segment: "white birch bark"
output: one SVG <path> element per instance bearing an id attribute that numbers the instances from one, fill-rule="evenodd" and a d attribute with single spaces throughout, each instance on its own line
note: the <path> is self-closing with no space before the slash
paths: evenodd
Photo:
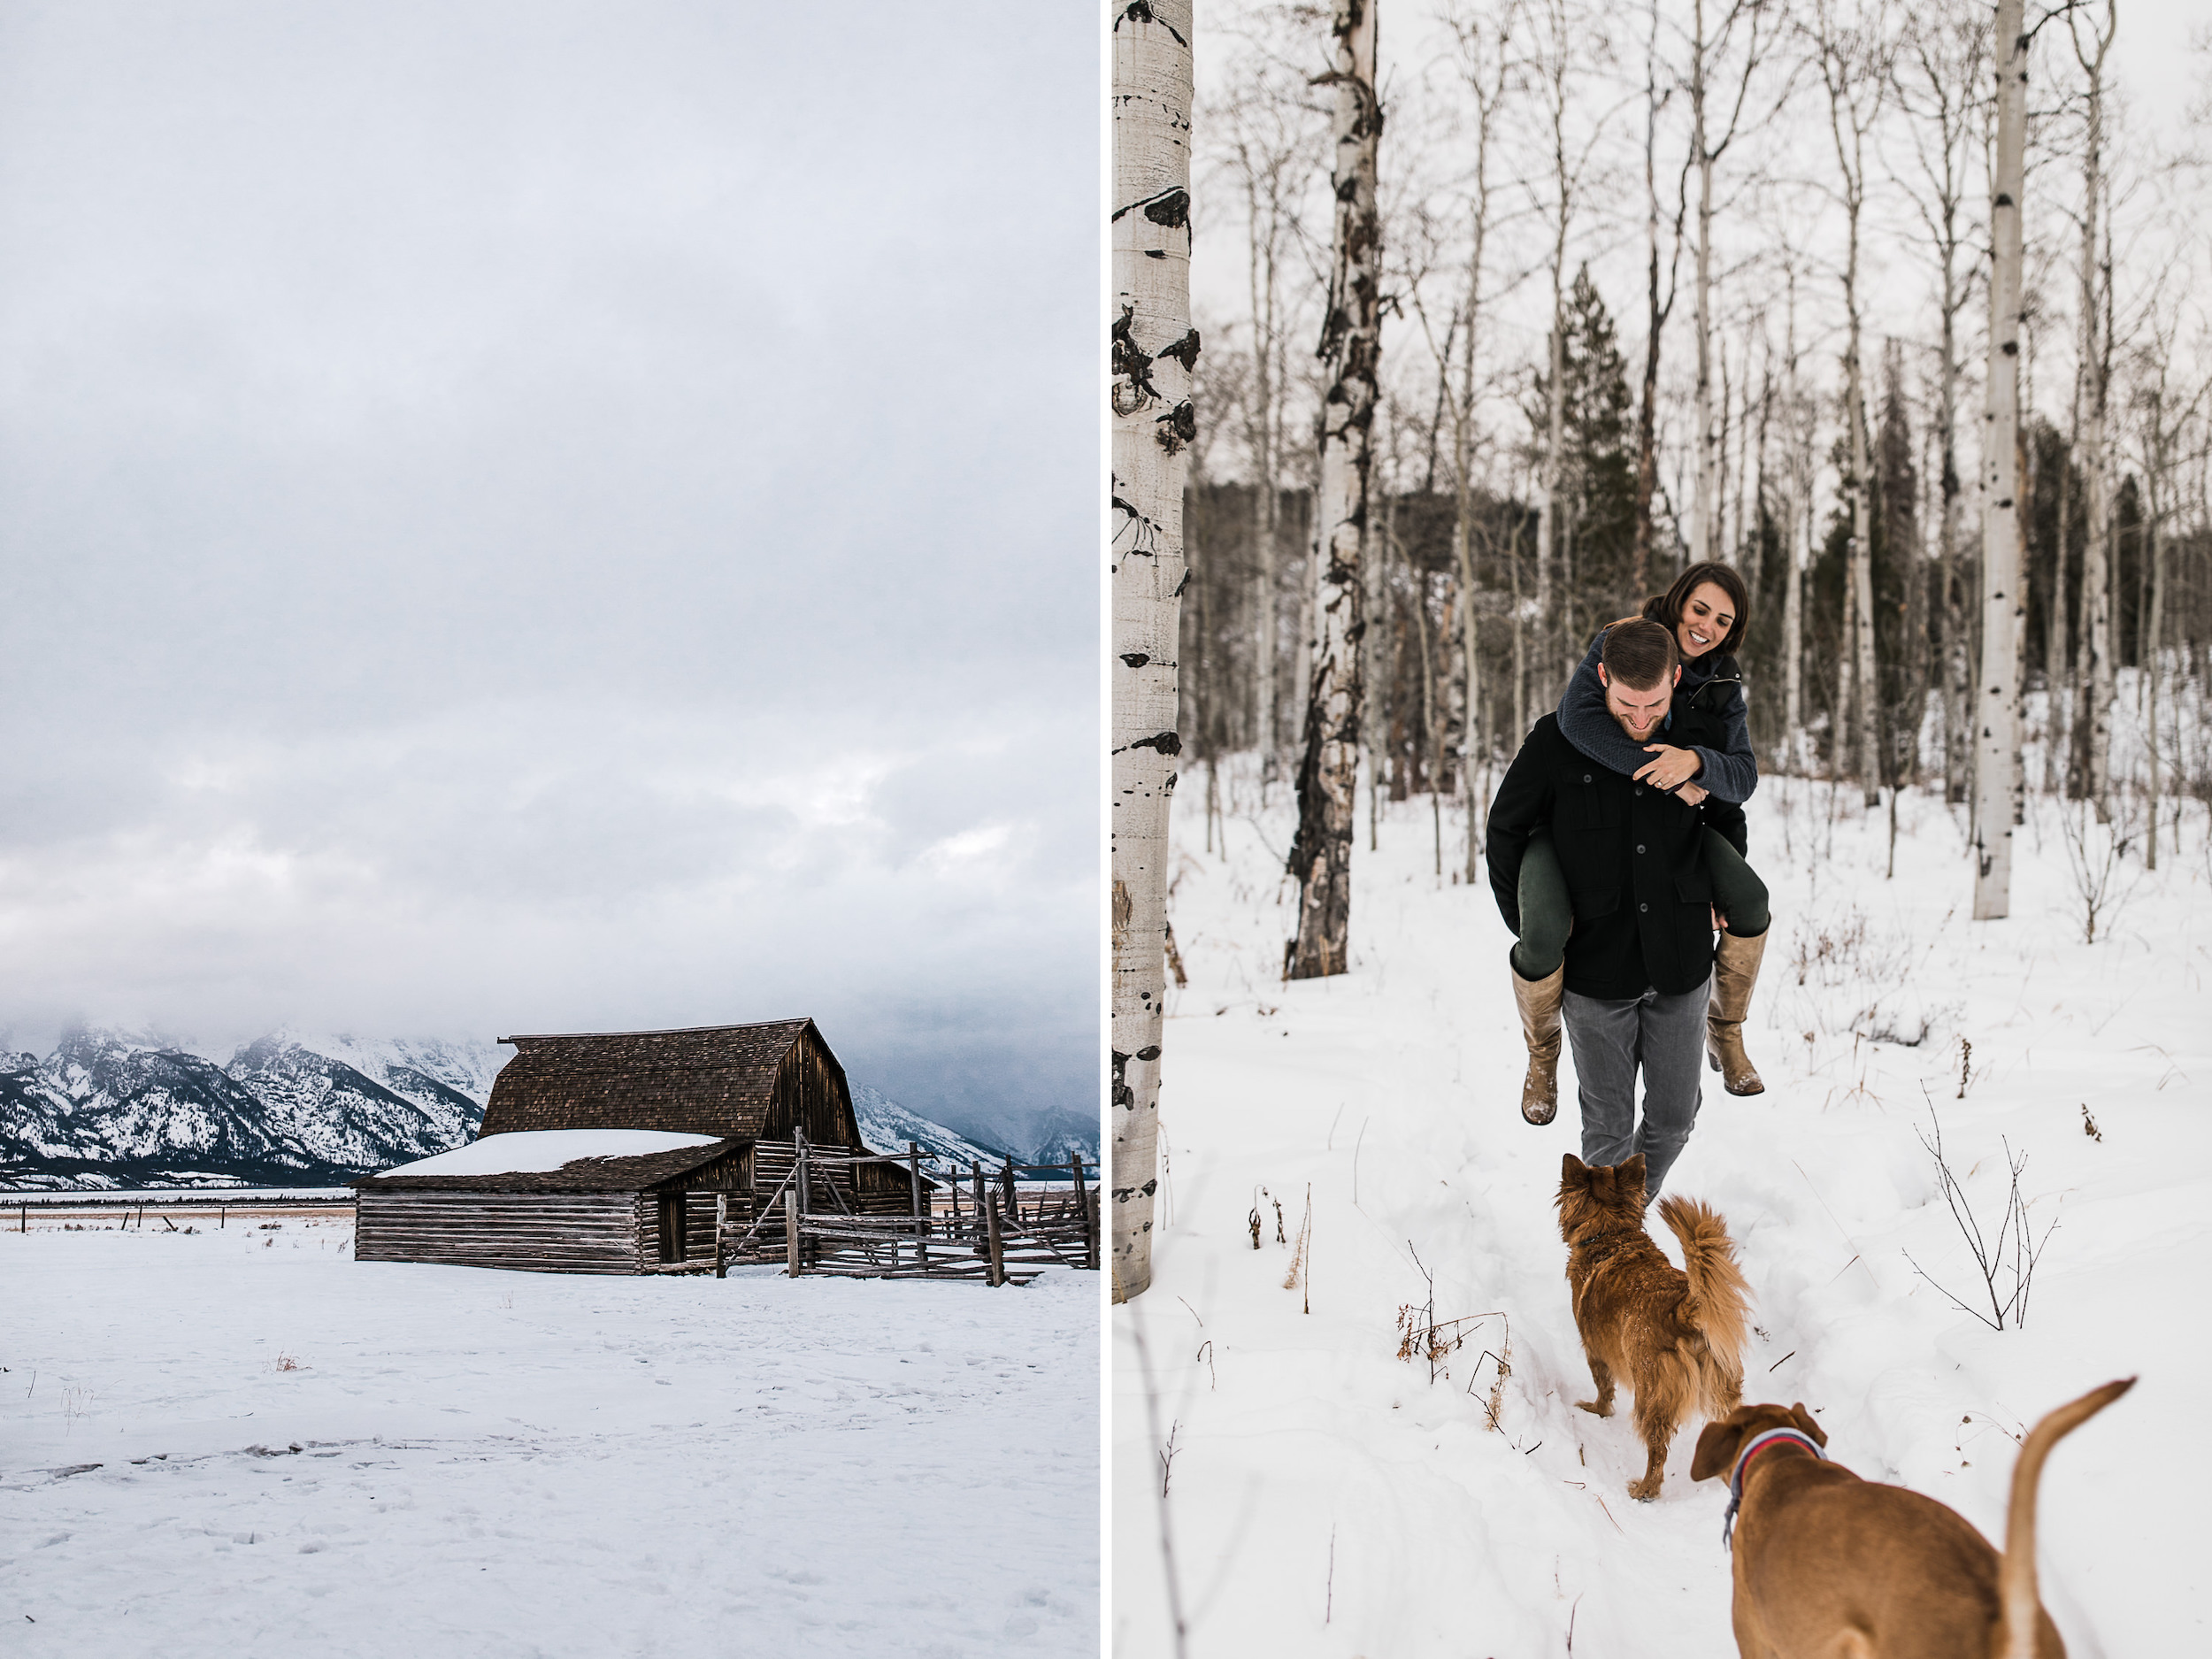
<path id="1" fill-rule="evenodd" d="M 1110 560 L 1113 615 L 1111 724 L 1111 1276 L 1116 1302 L 1140 1294 L 1149 1286 L 1165 966 L 1168 818 L 1179 756 L 1177 658 L 1179 596 L 1185 576 L 1182 503 L 1188 446 L 1196 431 L 1189 387 L 1199 343 L 1189 322 L 1189 199 L 1192 73 L 1190 0 L 1117 0 L 1109 7 L 1113 55 L 1113 198 L 1110 206 L 1115 303 L 1111 323 L 1112 469 Z"/>
<path id="2" fill-rule="evenodd" d="M 2084 157 L 2085 207 L 2080 291 L 2084 419 L 2081 442 L 2085 514 L 2076 681 L 2083 706 L 2078 723 L 2085 751 L 2082 787 L 2101 822 L 2109 820 L 2109 748 L 2114 687 L 2110 596 L 2111 502 L 2107 446 L 2110 349 L 2108 329 L 2110 279 L 2108 246 L 2100 246 L 2103 214 L 2104 67 L 2116 29 L 2114 10 L 2108 3 L 2106 29 L 2093 37 L 2095 50 L 2085 52 L 2077 34 L 2075 50 L 2088 79 Z"/>
<path id="3" fill-rule="evenodd" d="M 1562 474 L 1561 454 L 1563 444 L 1563 260 L 1579 169 L 1570 161 L 1566 139 L 1568 67 L 1573 46 L 1572 26 L 1563 0 L 1550 0 L 1543 13 L 1548 35 L 1544 53 L 1536 67 L 1544 84 L 1552 147 L 1552 171 L 1555 195 L 1549 227 L 1552 233 L 1549 267 L 1551 295 L 1550 325 L 1546 346 L 1548 397 L 1544 451 L 1540 462 L 1534 576 L 1534 660 L 1548 666 L 1555 660 L 1553 649 L 1562 643 L 1555 634 L 1551 612 L 1555 541 L 1558 529 L 1558 495 Z M 1548 705 L 1553 701 L 1548 679 L 1536 702 Z"/>
<path id="4" fill-rule="evenodd" d="M 1847 315 L 1846 403 L 1851 474 L 1852 537 L 1847 563 L 1851 603 L 1851 647 L 1856 766 L 1865 806 L 1878 806 L 1882 779 L 1878 756 L 1881 721 L 1876 671 L 1871 572 L 1870 475 L 1863 356 L 1863 299 L 1861 290 L 1861 227 L 1866 193 L 1865 139 L 1879 112 L 1887 80 L 1878 19 L 1870 28 L 1840 27 L 1824 8 L 1821 19 L 1821 68 L 1830 97 L 1832 133 L 1839 162 L 1847 228 L 1847 257 L 1842 279 Z"/>
<path id="5" fill-rule="evenodd" d="M 2018 437 L 2025 113 L 2029 41 L 2023 25 L 2024 0 L 1997 0 L 1992 56 L 1996 71 L 1997 121 L 1991 214 L 1993 242 L 1986 387 L 1987 410 L 1983 459 L 1982 649 L 1976 714 L 1974 918 L 2007 918 L 2020 749 L 2017 724 L 2021 595 Z"/>
<path id="6" fill-rule="evenodd" d="M 1302 979 L 1342 972 L 1348 966 L 1350 872 L 1361 705 L 1362 559 L 1368 534 L 1372 425 L 1378 397 L 1381 236 L 1377 196 L 1377 155 L 1383 119 L 1375 88 L 1377 25 L 1375 0 L 1336 0 L 1332 21 L 1335 208 L 1332 271 L 1319 356 L 1326 365 L 1316 505 L 1316 583 L 1304 747 L 1297 783 L 1301 816 L 1288 864 L 1300 884 L 1299 929 L 1287 954 L 1286 979 Z"/>
<path id="7" fill-rule="evenodd" d="M 1704 0 L 1694 0 L 1691 85 L 1692 152 L 1699 180 L 1694 305 L 1696 363 L 1694 401 L 1695 444 L 1689 563 L 1712 558 L 1713 519 L 1718 510 L 1718 441 L 1715 431 L 1712 391 L 1711 245 L 1713 159 L 1708 150 L 1706 127 L 1707 56 Z"/>
<path id="8" fill-rule="evenodd" d="M 1462 631 L 1465 712 L 1461 747 L 1462 779 L 1467 820 L 1464 878 L 1471 886 L 1479 876 L 1481 836 L 1477 796 L 1477 765 L 1480 724 L 1479 632 L 1472 540 L 1477 343 L 1481 319 L 1482 280 L 1491 213 L 1490 150 L 1497 114 L 1503 105 L 1512 58 L 1509 49 L 1515 8 L 1509 4 L 1494 20 L 1448 19 L 1458 38 L 1464 75 L 1476 111 L 1473 178 L 1469 196 L 1471 234 L 1457 384 L 1451 395 L 1455 492 L 1454 547 L 1464 611 Z"/>
<path id="9" fill-rule="evenodd" d="M 1786 585 L 1784 598 L 1783 643 L 1785 713 L 1782 757 L 1785 768 L 1802 773 L 1806 766 L 1801 705 L 1802 633 L 1802 597 L 1809 522 L 1813 432 L 1800 382 L 1795 316 L 1794 265 L 1788 269 L 1786 378 L 1789 442 Z"/>
<path id="10" fill-rule="evenodd" d="M 1960 221 L 1964 202 L 1973 105 L 1989 42 L 1979 23 L 1955 7 L 1916 22 L 1912 44 L 1919 69 L 1915 95 L 1925 100 L 1924 123 L 1916 128 L 1916 152 L 1926 194 L 1914 193 L 1914 204 L 1938 257 L 1939 336 L 1937 438 L 1939 461 L 1938 480 L 1939 579 L 1943 646 L 1939 666 L 1945 747 L 1946 799 L 1955 803 L 1966 800 L 1970 746 L 1971 664 L 1967 651 L 1966 590 L 1959 525 L 1959 391 L 1962 371 L 1957 320 L 1970 296 L 1957 264 L 1966 233 Z M 1930 124 L 1933 128 L 1933 150 L 1916 134 Z"/>

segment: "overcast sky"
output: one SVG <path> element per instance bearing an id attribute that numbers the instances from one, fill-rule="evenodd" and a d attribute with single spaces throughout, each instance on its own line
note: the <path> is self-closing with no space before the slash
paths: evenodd
<path id="1" fill-rule="evenodd" d="M 377 5 L 67 2 L 0 8 L 0 1031 L 38 1048 L 72 1018 L 155 1025 L 215 1042 L 284 1025 L 401 1036 L 671 1026 L 813 1014 L 852 1074 L 915 1106 L 1094 1105 L 1097 1036 L 1097 17 L 1087 8 L 999 0 L 956 7 L 383 0 Z"/>

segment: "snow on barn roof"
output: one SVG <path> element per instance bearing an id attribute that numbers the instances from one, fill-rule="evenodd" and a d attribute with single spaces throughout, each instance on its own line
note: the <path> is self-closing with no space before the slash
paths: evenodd
<path id="1" fill-rule="evenodd" d="M 715 1143 L 716 1137 L 666 1132 L 613 1129 L 579 1129 L 505 1133 L 480 1139 L 457 1149 L 399 1166 L 384 1174 L 481 1175 L 555 1171 L 580 1159 L 627 1158 Z"/>
<path id="2" fill-rule="evenodd" d="M 464 1187 L 480 1190 L 593 1191 L 641 1190 L 708 1164 L 742 1144 L 735 1139 L 687 1133 L 628 1129 L 584 1128 L 488 1134 L 463 1148 L 401 1165 L 353 1183 L 357 1187 Z"/>

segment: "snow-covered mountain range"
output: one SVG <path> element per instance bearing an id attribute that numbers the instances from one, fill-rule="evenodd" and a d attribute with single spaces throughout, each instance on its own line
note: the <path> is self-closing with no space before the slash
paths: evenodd
<path id="1" fill-rule="evenodd" d="M 216 1184 L 327 1185 L 455 1148 L 474 1135 L 505 1051 L 490 1042 L 389 1039 L 281 1032 L 243 1044 L 222 1062 L 160 1036 L 85 1028 L 65 1035 L 50 1056 L 0 1052 L 0 1191 Z M 1033 1147 L 976 1140 L 923 1117 L 863 1083 L 853 1089 L 863 1139 L 876 1150 L 899 1151 L 911 1140 L 934 1157 L 995 1164 L 1007 1153 L 1033 1162 L 1064 1161 L 1071 1149 L 1095 1161 L 1098 1141 L 1055 1133 Z"/>
<path id="2" fill-rule="evenodd" d="M 211 1183 L 326 1184 L 449 1149 L 473 1134 L 503 1054 L 491 1044 L 274 1033 L 243 1045 L 225 1064 L 153 1036 L 86 1028 L 69 1033 L 44 1059 L 30 1053 L 0 1054 L 0 1186 L 21 1189 Z"/>

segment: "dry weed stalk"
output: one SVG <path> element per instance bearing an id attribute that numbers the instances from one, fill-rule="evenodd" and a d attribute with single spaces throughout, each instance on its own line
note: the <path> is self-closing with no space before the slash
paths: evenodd
<path id="1" fill-rule="evenodd" d="M 2123 871 L 2135 827 L 2132 795 L 2118 793 L 2118 809 L 2111 823 L 2093 824 L 2086 801 L 2077 813 L 2062 803 L 2058 816 L 2070 872 L 2083 918 L 2085 943 L 2094 944 L 2101 918 L 2107 920 L 2131 895 L 2142 872 L 2123 881 Z"/>
<path id="2" fill-rule="evenodd" d="M 1304 1293 L 1302 1312 L 1310 1315 L 1310 1278 L 1307 1271 L 1312 1220 L 1310 1182 L 1307 1187 L 1306 1205 L 1299 1238 L 1296 1242 L 1291 1264 L 1283 1284 L 1284 1289 L 1302 1288 Z"/>
<path id="3" fill-rule="evenodd" d="M 2038 1238 L 2032 1235 L 2027 1214 L 2032 1202 L 2023 1197 L 2019 1180 L 2027 1161 L 2025 1151 L 2016 1154 L 2001 1136 L 2009 1178 L 2004 1211 L 1989 1233 L 1985 1233 L 1945 1156 L 1939 1120 L 1931 1104 L 1932 1134 L 1919 1137 L 1936 1164 L 1940 1187 L 1984 1281 L 1991 1311 L 1987 1315 L 1961 1299 L 1932 1277 L 1906 1252 L 1915 1271 L 1959 1308 L 1995 1330 L 2005 1330 L 2008 1317 L 2015 1329 L 2024 1326 L 2034 1268 L 2057 1222 L 2054 1219 Z M 2000 1294 L 1999 1279 L 2009 1279 L 2009 1294 Z"/>
<path id="4" fill-rule="evenodd" d="M 1187 1649 L 1187 1624 L 1182 1606 L 1177 1559 L 1172 1540 L 1171 1516 L 1168 1500 L 1165 1463 L 1170 1454 L 1164 1455 L 1164 1478 L 1157 1508 L 1162 1556 L 1177 1659 L 1181 1659 Z M 1141 1325 L 1133 1317 L 1128 1329 L 1137 1352 L 1149 1434 L 1154 1442 L 1159 1441 L 1156 1417 L 1158 1393 Z M 1168 1444 L 1171 1448 L 1179 1422 L 1171 1431 Z"/>

